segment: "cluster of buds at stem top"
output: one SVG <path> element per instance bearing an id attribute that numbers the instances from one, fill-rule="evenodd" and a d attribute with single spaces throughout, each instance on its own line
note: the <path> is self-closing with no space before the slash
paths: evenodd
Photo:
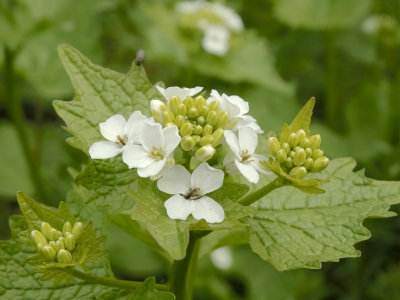
<path id="1" fill-rule="evenodd" d="M 238 121 L 230 121 L 228 112 L 220 110 L 219 105 L 217 101 L 212 101 L 208 103 L 202 96 L 193 97 L 189 96 L 184 99 L 174 96 L 173 95 L 167 104 L 157 100 L 151 101 L 151 110 L 155 121 L 165 127 L 172 126 L 177 126 L 181 137 L 180 147 L 185 151 L 194 151 L 196 159 L 204 162 L 212 158 L 215 153 L 215 148 L 219 146 L 223 140 L 224 136 L 224 130 L 230 130 L 234 128 Z"/>
<path id="2" fill-rule="evenodd" d="M 82 234 L 83 229 L 83 225 L 81 222 L 77 222 L 72 226 L 70 222 L 66 222 L 63 226 L 62 232 L 54 228 L 48 223 L 42 222 L 40 231 L 34 229 L 31 233 L 32 238 L 37 248 L 43 255 L 47 260 L 52 261 L 57 260 L 57 262 L 67 264 L 72 262 L 72 254 L 76 246 L 76 242 Z"/>
<path id="3" fill-rule="evenodd" d="M 281 168 L 288 174 L 300 179 L 306 176 L 308 172 L 316 173 L 321 171 L 326 168 L 329 163 L 329 159 L 325 156 L 323 151 L 320 148 L 321 142 L 321 138 L 319 134 L 317 135 L 308 136 L 304 130 L 301 129 L 291 133 L 286 140 L 279 141 L 276 137 L 270 137 L 268 140 L 269 149 L 271 153 L 280 164 Z"/>

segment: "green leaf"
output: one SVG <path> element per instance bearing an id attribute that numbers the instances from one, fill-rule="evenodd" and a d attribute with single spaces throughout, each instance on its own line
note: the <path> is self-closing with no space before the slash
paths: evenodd
<path id="1" fill-rule="evenodd" d="M 100 133 L 98 124 L 103 122 L 114 114 L 120 114 L 127 118 L 134 110 L 139 110 L 144 114 L 150 115 L 149 101 L 154 98 L 159 98 L 159 93 L 148 80 L 142 66 L 137 66 L 134 62 L 129 72 L 125 75 L 102 67 L 94 64 L 87 58 L 71 46 L 63 45 L 58 48 L 60 58 L 71 80 L 75 93 L 73 101 L 63 101 L 57 100 L 53 102 L 55 109 L 58 114 L 65 122 L 67 126 L 67 130 L 74 136 L 67 141 L 72 145 L 86 153 L 93 143 L 104 139 Z"/>
<path id="2" fill-rule="evenodd" d="M 250 247 L 265 260 L 269 262 L 279 270 L 284 270 L 300 268 L 321 268 L 321 262 L 337 261 L 341 258 L 360 256 L 360 252 L 355 249 L 353 245 L 370 237 L 370 233 L 362 224 L 363 220 L 370 217 L 389 217 L 395 214 L 389 211 L 390 205 L 400 203 L 400 182 L 377 181 L 365 177 L 363 171 L 353 172 L 356 163 L 351 158 L 334 159 L 322 174 L 322 179 L 327 181 L 320 186 L 327 192 L 320 195 L 313 195 L 297 192 L 290 187 L 285 187 L 275 190 L 254 204 L 259 212 L 246 219 L 250 232 Z"/>
<path id="3" fill-rule="evenodd" d="M 157 291 L 155 288 L 155 277 L 151 277 L 146 279 L 143 285 L 137 288 L 133 294 L 129 295 L 127 299 L 130 300 L 173 300 L 176 298 L 175 297 L 172 293 L 168 292 Z"/>

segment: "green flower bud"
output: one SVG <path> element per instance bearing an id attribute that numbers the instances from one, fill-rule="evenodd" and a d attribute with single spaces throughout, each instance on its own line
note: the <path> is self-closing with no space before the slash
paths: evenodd
<path id="1" fill-rule="evenodd" d="M 167 123 L 174 123 L 175 119 L 175 117 L 173 113 L 169 110 L 163 112 L 163 118 L 166 124 Z"/>
<path id="2" fill-rule="evenodd" d="M 202 131 L 203 131 L 203 127 L 199 125 L 195 126 L 193 130 L 193 134 L 197 135 L 201 135 Z"/>
<path id="3" fill-rule="evenodd" d="M 289 135 L 288 142 L 289 146 L 293 148 L 296 147 L 299 141 L 299 138 L 297 134 L 296 133 L 292 133 Z"/>
<path id="4" fill-rule="evenodd" d="M 48 245 L 46 245 L 41 249 L 41 253 L 45 256 L 44 257 L 49 260 L 54 260 L 56 256 L 56 252 L 54 248 Z"/>
<path id="5" fill-rule="evenodd" d="M 211 135 L 213 131 L 213 126 L 209 124 L 206 124 L 203 129 L 202 135 L 204 136 Z"/>
<path id="6" fill-rule="evenodd" d="M 55 243 L 57 250 L 55 251 L 59 251 L 60 250 L 65 249 L 64 243 L 65 239 L 66 238 L 61 239 L 60 237 Z"/>
<path id="7" fill-rule="evenodd" d="M 197 118 L 198 114 L 198 112 L 196 108 L 194 107 L 193 107 L 189 109 L 187 113 L 187 115 L 190 119 L 194 119 Z"/>
<path id="8" fill-rule="evenodd" d="M 302 148 L 305 148 L 310 147 L 310 142 L 308 138 L 306 138 L 301 142 L 299 143 Z"/>
<path id="9" fill-rule="evenodd" d="M 169 109 L 175 114 L 177 114 L 179 105 L 181 104 L 181 100 L 178 97 L 174 96 L 172 97 L 171 97 L 168 103 Z"/>
<path id="10" fill-rule="evenodd" d="M 183 125 L 185 121 L 185 117 L 182 115 L 177 115 L 175 118 L 175 124 L 178 128 L 178 129 Z"/>
<path id="11" fill-rule="evenodd" d="M 206 117 L 210 110 L 208 106 L 205 105 L 203 106 L 199 109 L 199 112 L 198 112 L 200 116 L 205 117 Z"/>
<path id="12" fill-rule="evenodd" d="M 309 140 L 310 140 L 310 147 L 314 149 L 316 149 L 320 147 L 321 143 L 321 136 L 319 134 L 311 136 Z"/>
<path id="13" fill-rule="evenodd" d="M 189 122 L 185 122 L 181 127 L 179 131 L 180 135 L 183 136 L 188 136 L 186 135 L 190 136 L 192 134 L 193 128 L 193 124 Z"/>
<path id="14" fill-rule="evenodd" d="M 60 263 L 68 264 L 72 262 L 72 256 L 70 252 L 66 250 L 62 249 L 64 250 L 60 250 L 57 254 L 57 261 Z"/>
<path id="15" fill-rule="evenodd" d="M 203 136 L 199 142 L 200 146 L 211 145 L 213 143 L 214 139 L 212 135 L 205 135 L 207 136 Z"/>
<path id="16" fill-rule="evenodd" d="M 63 235 L 66 236 L 67 232 L 72 232 L 72 227 L 70 222 L 69 221 L 65 223 L 64 223 L 62 231 Z"/>
<path id="17" fill-rule="evenodd" d="M 311 157 L 313 152 L 312 148 L 309 147 L 305 149 L 305 150 L 307 157 Z"/>
<path id="18" fill-rule="evenodd" d="M 50 241 L 48 245 L 52 247 L 57 253 L 59 249 L 58 250 L 58 246 L 57 246 L 55 241 Z"/>
<path id="19" fill-rule="evenodd" d="M 150 107 L 153 117 L 155 121 L 162 124 L 164 123 L 163 116 L 163 112 L 166 111 L 166 107 L 164 103 L 159 100 L 152 100 L 150 103 Z"/>
<path id="20" fill-rule="evenodd" d="M 169 122 L 165 124 L 165 127 L 171 127 L 177 125 L 175 123 Z"/>
<path id="21" fill-rule="evenodd" d="M 289 151 L 288 155 L 287 153 L 288 157 L 289 157 L 293 158 L 295 153 L 294 151 Z"/>
<path id="22" fill-rule="evenodd" d="M 222 128 L 220 128 L 216 130 L 212 135 L 214 140 L 212 144 L 213 147 L 217 147 L 222 141 L 224 137 L 224 132 Z"/>
<path id="23" fill-rule="evenodd" d="M 298 143 L 302 143 L 306 137 L 307 136 L 305 131 L 302 129 L 301 129 L 296 132 L 296 133 L 298 137 L 299 138 Z"/>
<path id="24" fill-rule="evenodd" d="M 306 168 L 302 166 L 298 166 L 294 168 L 289 172 L 289 175 L 293 176 L 300 179 L 305 177 L 307 173 L 307 172 Z"/>
<path id="25" fill-rule="evenodd" d="M 209 124 L 213 126 L 216 124 L 217 120 L 217 113 L 214 111 L 210 111 L 207 116 L 206 121 Z"/>
<path id="26" fill-rule="evenodd" d="M 204 162 L 212 158 L 216 151 L 215 148 L 210 145 L 205 145 L 198 149 L 195 154 L 195 158 L 200 161 Z"/>
<path id="27" fill-rule="evenodd" d="M 286 160 L 286 164 L 285 162 L 286 166 L 290 169 L 293 168 L 294 164 L 293 163 L 293 159 L 290 157 L 289 156 Z"/>
<path id="28" fill-rule="evenodd" d="M 313 165 L 314 160 L 310 157 L 309 158 L 308 157 L 304 163 L 304 167 L 308 170 L 310 170 Z"/>
<path id="29" fill-rule="evenodd" d="M 35 230 L 31 232 L 31 236 L 33 239 L 35 243 L 37 248 L 40 250 L 46 245 L 47 245 L 47 241 L 46 239 L 40 231 L 36 230 Z"/>
<path id="30" fill-rule="evenodd" d="M 201 136 L 197 135 L 192 135 L 192 137 L 194 140 L 196 144 L 201 140 Z"/>
<path id="31" fill-rule="evenodd" d="M 270 153 L 274 156 L 276 156 L 278 151 L 281 149 L 280 143 L 276 137 L 272 137 L 268 138 L 268 145 Z"/>
<path id="32" fill-rule="evenodd" d="M 186 107 L 188 110 L 194 106 L 194 99 L 191 97 L 189 96 L 185 98 L 183 102 L 183 103 Z"/>
<path id="33" fill-rule="evenodd" d="M 287 158 L 287 153 L 284 149 L 280 149 L 277 153 L 276 157 L 278 161 L 278 162 L 283 163 L 287 160 L 288 156 Z"/>
<path id="34" fill-rule="evenodd" d="M 197 109 L 199 109 L 204 106 L 206 105 L 206 101 L 203 96 L 197 96 L 195 99 L 195 105 Z"/>
<path id="35" fill-rule="evenodd" d="M 283 143 L 282 142 L 281 147 L 285 152 L 286 150 L 286 153 L 289 153 L 290 151 L 290 147 L 288 143 Z"/>
<path id="36" fill-rule="evenodd" d="M 180 104 L 179 105 L 177 109 L 177 112 L 175 112 L 179 115 L 185 116 L 187 113 L 187 107 L 182 103 Z"/>
<path id="37" fill-rule="evenodd" d="M 76 241 L 75 237 L 72 233 L 68 234 L 65 238 L 65 248 L 70 251 L 73 251 L 75 249 Z"/>
<path id="38" fill-rule="evenodd" d="M 229 120 L 227 126 L 226 124 L 225 129 L 230 130 L 231 130 L 237 125 L 238 121 L 239 120 Z"/>
<path id="39" fill-rule="evenodd" d="M 319 172 L 326 168 L 329 163 L 329 159 L 327 157 L 323 156 L 315 160 L 314 161 L 313 166 L 311 168 L 311 172 Z"/>
<path id="40" fill-rule="evenodd" d="M 320 149 L 314 149 L 312 153 L 312 156 L 311 157 L 315 160 L 323 156 L 324 155 L 324 151 Z"/>
<path id="41" fill-rule="evenodd" d="M 73 227 L 72 232 L 72 233 L 75 237 L 76 240 L 78 240 L 81 235 L 83 231 L 84 227 L 82 222 L 76 222 Z"/>
<path id="42" fill-rule="evenodd" d="M 212 101 L 208 106 L 210 111 L 218 111 L 219 107 L 219 105 L 217 101 Z"/>
<path id="43" fill-rule="evenodd" d="M 293 161 L 294 165 L 299 166 L 303 165 L 306 159 L 306 153 L 303 148 L 299 150 L 295 151 L 293 158 Z"/>
<path id="44" fill-rule="evenodd" d="M 221 111 L 218 115 L 217 117 L 217 121 L 216 126 L 220 128 L 225 128 L 226 124 L 227 126 L 229 114 L 225 111 Z"/>
<path id="45" fill-rule="evenodd" d="M 182 138 L 180 143 L 181 147 L 184 151 L 191 151 L 194 147 L 196 143 L 195 139 L 190 136 L 191 135 L 187 135 Z"/>
<path id="46" fill-rule="evenodd" d="M 47 240 L 51 240 L 52 235 L 51 232 L 51 231 L 53 228 L 50 224 L 46 222 L 42 222 L 41 225 L 41 232 L 43 235 Z"/>
<path id="47" fill-rule="evenodd" d="M 60 237 L 62 236 L 62 232 L 59 231 L 54 228 L 52 228 L 51 231 L 51 236 L 50 240 L 55 241 Z"/>
<path id="48" fill-rule="evenodd" d="M 199 116 L 197 119 L 197 123 L 202 126 L 204 125 L 206 121 L 204 116 Z"/>

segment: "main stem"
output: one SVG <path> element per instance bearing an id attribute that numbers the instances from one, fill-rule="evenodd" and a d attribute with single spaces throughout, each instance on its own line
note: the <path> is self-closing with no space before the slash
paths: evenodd
<path id="1" fill-rule="evenodd" d="M 275 189 L 281 187 L 283 184 L 283 180 L 281 177 L 277 177 L 276 179 L 272 181 L 267 185 L 259 189 L 245 197 L 239 200 L 239 203 L 243 205 L 247 206 L 253 203 L 274 190 Z"/>
<path id="2" fill-rule="evenodd" d="M 196 268 L 199 249 L 199 239 L 207 233 L 200 231 L 191 231 L 190 234 L 189 243 L 186 254 L 185 258 L 181 260 L 174 261 L 171 270 L 169 282 L 170 289 L 175 295 L 177 300 L 192 300 L 193 289 L 194 275 Z"/>

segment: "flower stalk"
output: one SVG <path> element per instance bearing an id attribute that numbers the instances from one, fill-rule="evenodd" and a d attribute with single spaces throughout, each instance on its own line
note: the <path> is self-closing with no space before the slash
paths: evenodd
<path id="1" fill-rule="evenodd" d="M 245 197 L 240 200 L 239 199 L 239 203 L 246 206 L 250 205 L 263 197 L 271 192 L 275 189 L 282 187 L 284 183 L 283 178 L 279 177 L 278 177 L 272 181 L 267 185 L 259 189 Z"/>

